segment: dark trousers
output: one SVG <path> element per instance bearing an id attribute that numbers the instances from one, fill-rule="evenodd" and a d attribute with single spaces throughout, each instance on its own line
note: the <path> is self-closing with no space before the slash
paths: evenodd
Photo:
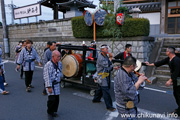
<path id="1" fill-rule="evenodd" d="M 58 111 L 59 101 L 59 95 L 50 95 L 48 96 L 47 107 L 48 107 L 47 112 L 49 114 L 53 114 L 53 113 Z"/>
<path id="2" fill-rule="evenodd" d="M 177 112 L 179 116 L 180 114 L 180 86 L 174 86 L 173 88 L 173 92 L 176 102 L 178 106 Z"/>
<path id="3" fill-rule="evenodd" d="M 5 80 L 5 76 L 3 71 L 2 73 L 3 81 L 6 82 Z"/>
<path id="4" fill-rule="evenodd" d="M 45 86 L 45 82 L 43 88 L 44 86 L 43 91 L 44 92 L 42 93 L 47 94 Z"/>
<path id="5" fill-rule="evenodd" d="M 30 87 L 28 86 L 31 85 L 33 73 L 33 71 L 25 71 L 25 83 L 26 87 Z"/>
<path id="6" fill-rule="evenodd" d="M 5 91 L 4 84 L 3 76 L 0 76 L 0 90 L 1 88 L 4 92 L 4 89 Z"/>
<path id="7" fill-rule="evenodd" d="M 21 71 L 20 76 L 22 79 L 23 75 L 23 66 L 21 66 Z"/>
<path id="8" fill-rule="evenodd" d="M 106 108 L 111 108 L 112 106 L 112 100 L 110 94 L 109 87 L 107 86 L 108 87 L 103 86 L 99 86 L 98 90 L 96 90 L 96 93 L 95 93 L 93 101 L 100 101 L 101 97 L 103 97 L 106 105 Z"/>

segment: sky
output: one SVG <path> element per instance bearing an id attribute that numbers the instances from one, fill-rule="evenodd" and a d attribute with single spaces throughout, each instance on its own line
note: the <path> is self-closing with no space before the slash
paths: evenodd
<path id="1" fill-rule="evenodd" d="M 12 17 L 11 10 L 9 6 L 12 2 L 15 6 L 19 7 L 22 7 L 28 5 L 37 3 L 38 1 L 42 1 L 40 0 L 4 0 L 5 4 L 6 18 L 7 25 L 8 24 L 12 24 Z M 37 19 L 37 21 L 42 20 L 52 20 L 53 18 L 53 13 L 52 9 L 42 6 L 41 7 L 41 12 L 42 12 L 41 16 L 35 17 L 31 17 L 29 18 L 29 22 L 36 22 Z M 28 23 L 28 19 L 26 18 L 24 18 L 20 20 L 19 19 L 15 20 L 14 19 L 14 23 L 19 23 L 17 24 L 24 23 Z M 99 6 L 99 0 L 87 0 L 89 1 L 93 1 L 93 5 L 94 4 L 98 6 Z M 63 15 L 60 11 L 59 13 L 59 19 L 62 19 L 62 15 Z M 94 9 L 93 9 L 86 9 L 92 11 L 93 13 Z M 2 21 L 2 17 L 0 14 L 0 21 Z M 97 6 L 96 10 L 98 8 Z M 1 15 L 1 10 L 0 13 Z"/>

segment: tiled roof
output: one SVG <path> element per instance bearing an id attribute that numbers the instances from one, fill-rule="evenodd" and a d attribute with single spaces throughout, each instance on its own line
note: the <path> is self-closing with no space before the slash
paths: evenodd
<path id="1" fill-rule="evenodd" d="M 94 3 L 87 0 L 42 0 L 38 2 L 40 3 L 40 4 L 45 6 L 48 7 L 53 8 L 54 5 L 52 4 L 56 3 L 58 6 L 58 10 L 63 12 L 67 12 L 65 11 L 70 10 L 71 5 L 75 5 L 81 10 L 83 10 L 85 7 L 94 8 L 97 6 L 93 4 Z"/>
<path id="2" fill-rule="evenodd" d="M 139 8 L 142 12 L 146 12 L 159 11 L 161 10 L 161 3 L 159 2 L 149 2 L 151 3 L 146 3 L 132 4 L 122 4 L 122 6 L 126 6 L 130 11 L 132 8 Z"/>

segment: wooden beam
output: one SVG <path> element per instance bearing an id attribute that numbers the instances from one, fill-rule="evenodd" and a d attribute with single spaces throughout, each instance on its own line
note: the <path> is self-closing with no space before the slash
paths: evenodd
<path id="1" fill-rule="evenodd" d="M 58 5 L 56 4 L 54 4 L 54 9 L 53 7 L 54 15 L 54 19 L 58 19 Z"/>

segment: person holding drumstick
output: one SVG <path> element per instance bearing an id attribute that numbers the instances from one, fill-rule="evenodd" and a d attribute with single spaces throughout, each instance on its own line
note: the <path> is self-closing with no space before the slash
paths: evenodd
<path id="1" fill-rule="evenodd" d="M 131 119 L 132 120 L 136 120 L 137 118 L 137 109 L 136 105 L 140 102 L 139 97 L 138 89 L 141 88 L 141 84 L 147 79 L 147 77 L 143 75 L 145 74 L 140 74 L 139 78 L 134 74 L 134 70 L 136 67 L 136 59 L 133 57 L 130 56 L 126 57 L 121 68 L 118 70 L 116 75 L 114 79 L 114 89 L 116 102 L 116 106 L 119 113 L 119 117 L 123 120 Z M 129 118 L 121 118 L 121 114 L 126 114 L 133 115 Z"/>
<path id="2" fill-rule="evenodd" d="M 113 68 L 113 66 L 107 55 L 108 53 L 108 46 L 106 44 L 102 44 L 104 45 L 101 45 L 101 54 L 99 54 L 96 65 L 97 70 L 97 74 L 101 77 L 98 79 L 100 79 L 98 83 L 98 88 L 95 93 L 94 97 L 92 101 L 93 103 L 97 103 L 101 102 L 101 98 L 103 97 L 106 105 L 107 110 L 111 111 L 115 111 L 116 110 L 113 106 L 111 97 L 110 92 L 110 74 Z M 100 74 L 102 75 L 99 75 Z"/>

